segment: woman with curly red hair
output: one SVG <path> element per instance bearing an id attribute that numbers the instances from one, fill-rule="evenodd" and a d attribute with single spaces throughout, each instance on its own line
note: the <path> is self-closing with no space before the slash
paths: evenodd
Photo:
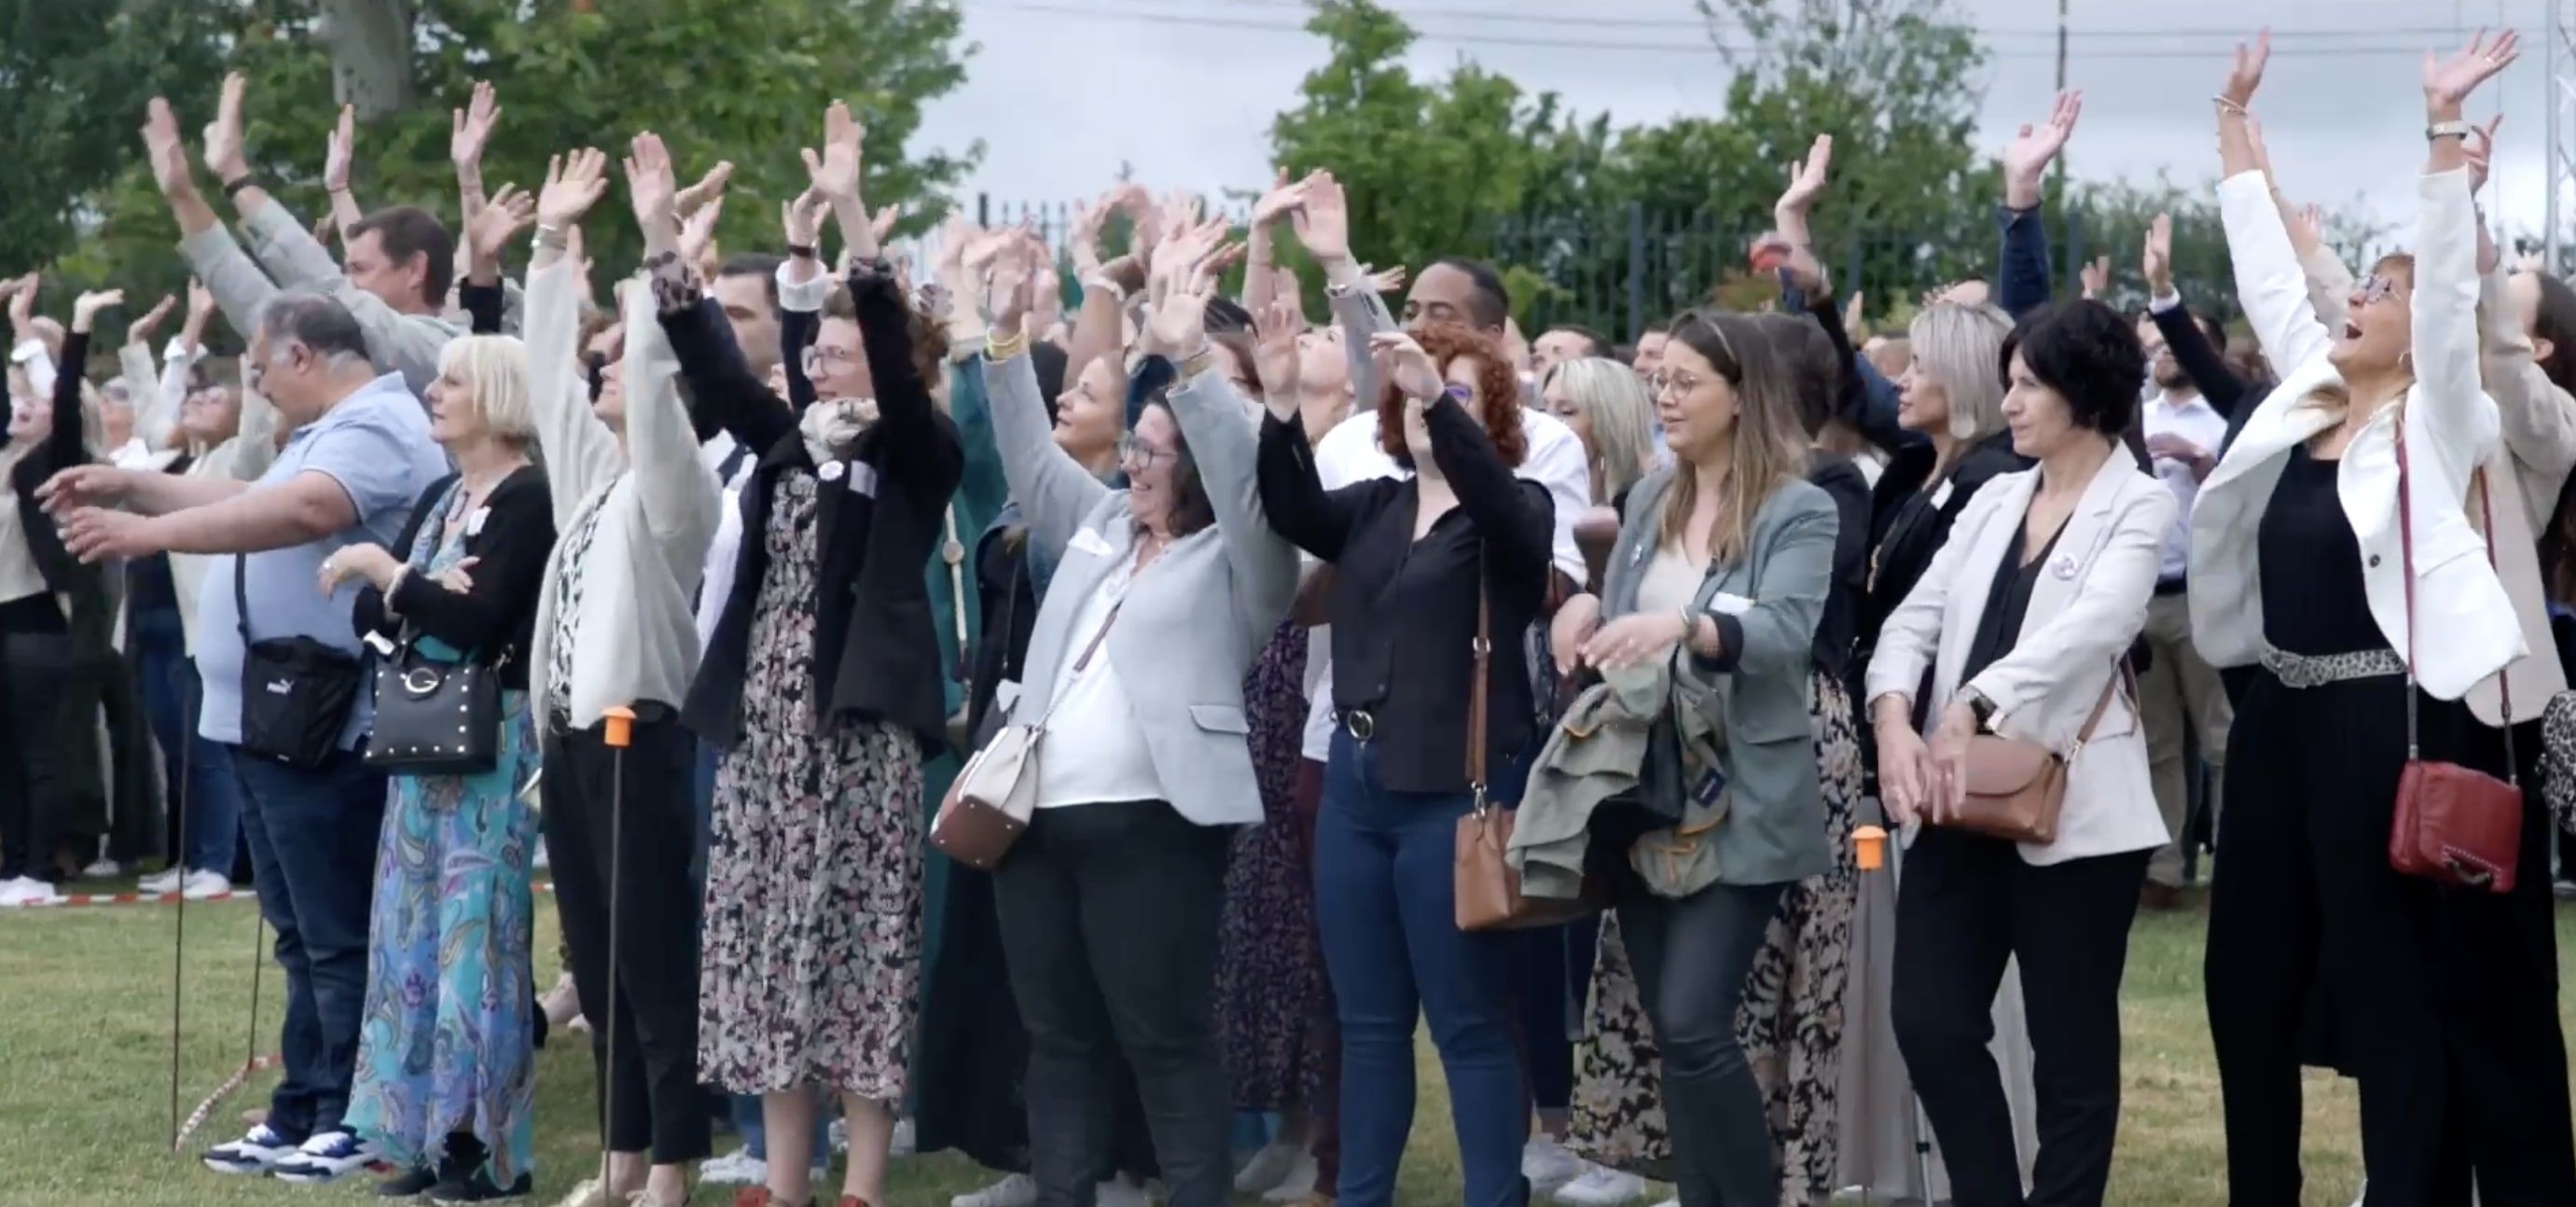
<path id="1" fill-rule="evenodd" d="M 1519 1163 L 1527 1125 L 1520 1074 L 1505 1003 L 1506 947 L 1501 935 L 1463 932 L 1454 922 L 1454 829 L 1483 786 L 1495 800 L 1517 800 L 1536 715 L 1522 642 L 1492 642 L 1485 728 L 1468 728 L 1474 640 L 1481 622 L 1492 634 L 1520 634 L 1537 618 L 1550 577 L 1554 508 L 1544 487 L 1513 476 L 1525 449 L 1514 372 L 1490 336 L 1439 323 L 1415 336 L 1383 331 L 1371 337 L 1382 448 L 1416 475 L 1324 490 L 1292 396 L 1271 398 L 1260 444 L 1260 498 L 1274 530 L 1337 570 L 1329 592 L 1335 724 L 1315 842 L 1316 914 L 1343 1039 L 1339 1202 L 1347 1207 L 1387 1205 L 1412 1121 L 1414 1019 L 1427 1013 L 1449 1084 L 1468 1207 L 1504 1207 L 1526 1201 Z M 1486 784 L 1470 785 L 1468 743 L 1482 742 Z"/>

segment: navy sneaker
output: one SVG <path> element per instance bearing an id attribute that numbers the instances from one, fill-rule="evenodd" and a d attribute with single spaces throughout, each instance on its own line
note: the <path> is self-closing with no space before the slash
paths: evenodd
<path id="1" fill-rule="evenodd" d="M 375 1162 L 377 1155 L 373 1146 L 345 1131 L 336 1130 L 315 1134 L 293 1152 L 278 1159 L 268 1171 L 280 1180 L 298 1184 L 316 1184 L 330 1182 L 363 1171 Z"/>
<path id="2" fill-rule="evenodd" d="M 241 1139 L 214 1146 L 203 1153 L 201 1159 L 207 1168 L 219 1173 L 242 1175 L 262 1175 L 271 1171 L 282 1159 L 297 1153 L 297 1146 L 264 1124 L 255 1126 Z"/>

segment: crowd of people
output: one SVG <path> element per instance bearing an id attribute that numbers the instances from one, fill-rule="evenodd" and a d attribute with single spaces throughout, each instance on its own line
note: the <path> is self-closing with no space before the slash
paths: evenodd
<path id="1" fill-rule="evenodd" d="M 0 511 L 0 904 L 43 903 L 93 858 L 167 860 L 147 889 L 202 898 L 248 875 L 285 972 L 284 1073 L 258 1125 L 203 1152 L 209 1170 L 310 1184 L 383 1169 L 382 1194 L 466 1204 L 531 1194 L 534 1046 L 568 1026 L 590 1034 L 601 1158 L 563 1202 L 679 1207 L 699 1181 L 740 1184 L 737 1207 L 796 1207 L 837 1202 L 882 1207 L 894 1155 L 959 1150 L 999 1178 L 954 1206 L 1270 1202 L 1386 1207 L 1413 1131 L 1419 1019 L 1447 1080 L 1464 1203 L 1610 1206 L 1669 1183 L 1681 1207 L 1806 1207 L 1846 1190 L 1962 1205 L 2102 1203 L 2121 1112 L 2119 991 L 2135 914 L 2184 906 L 2193 779 L 2219 820 L 2205 968 L 2234 1203 L 2299 1202 L 2303 1064 L 2358 1080 L 2367 1205 L 2576 1203 L 2551 904 L 2550 708 L 2568 688 L 2576 294 L 2542 270 L 2506 268 L 2474 206 L 2495 131 L 2462 120 L 2463 102 L 2517 56 L 2512 34 L 2424 62 L 2427 142 L 2413 246 L 2355 278 L 2277 187 L 2252 112 L 2268 43 L 2242 47 L 2215 100 L 2225 230 L 2257 355 L 2182 303 L 2161 218 L 2143 246 L 2144 314 L 2055 293 L 2040 182 L 2079 124 L 2077 93 L 2005 147 L 1997 272 L 1927 294 L 1902 335 L 1863 337 L 1809 246 L 1809 214 L 1831 190 L 1830 137 L 1795 165 L 1756 256 L 1782 288 L 1758 313 L 1692 308 L 1620 344 L 1573 326 L 1523 340 L 1499 275 L 1467 258 L 1378 274 L 1354 258 L 1349 206 L 1330 171 L 1277 181 L 1240 232 L 1191 197 L 1112 189 L 1056 252 L 1027 230 L 949 225 L 908 256 L 863 199 L 863 130 L 836 102 L 769 253 L 716 247 L 730 164 L 686 186 L 658 136 L 557 154 L 536 191 L 482 185 L 492 90 L 455 116 L 462 222 L 353 199 L 346 118 L 325 159 L 334 213 L 308 228 L 248 165 L 240 75 L 193 152 L 158 99 L 142 137 L 193 277 L 177 339 L 156 349 L 166 298 L 108 355 L 91 342 L 117 291 L 82 294 L 63 327 L 35 315 L 36 277 L 6 283 L 16 340 Z M 2506 863 L 2461 850 L 2429 873 L 2391 854 L 2424 791 L 2505 803 Z M 602 222 L 618 174 L 646 256 L 598 300 L 580 224 Z M 565 981 L 540 996 L 531 877 L 542 859 L 555 887 Z M 977 811 L 1007 815 L 1006 849 L 969 859 L 958 836 Z M 246 341 L 236 372 L 205 353 L 217 314 Z M 1241 1114 L 1273 1118 L 1267 1144 L 1237 1151 Z"/>

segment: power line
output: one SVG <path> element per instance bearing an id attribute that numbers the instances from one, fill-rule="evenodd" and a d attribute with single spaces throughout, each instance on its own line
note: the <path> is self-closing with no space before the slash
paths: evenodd
<path id="1" fill-rule="evenodd" d="M 1268 22 L 1244 18 L 1097 8 L 1035 0 L 974 0 L 973 9 L 1071 16 L 1155 24 L 1228 29 L 1309 36 L 1304 24 Z M 1712 41 L 1705 44 L 1570 39 L 1555 37 L 1473 34 L 1415 29 L 1418 40 L 1445 44 L 1563 50 L 1705 55 L 1712 54 L 1752 55 L 1757 48 Z M 2425 49 L 2422 45 L 2280 47 L 2276 31 L 2274 59 L 2420 56 Z M 2168 59 L 2206 60 L 2225 54 L 2227 47 L 2088 50 L 2077 44 L 2068 51 L 2069 58 L 2137 60 Z M 1987 57 L 1995 59 L 2053 59 L 2055 49 L 1984 49 Z M 2079 31 L 2070 31 L 2070 38 L 2086 36 Z"/>

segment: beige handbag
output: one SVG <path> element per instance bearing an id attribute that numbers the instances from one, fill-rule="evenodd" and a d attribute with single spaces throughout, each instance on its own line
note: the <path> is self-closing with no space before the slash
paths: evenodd
<path id="1" fill-rule="evenodd" d="M 1123 603 L 1114 605 L 1055 693 L 1047 711 L 1035 724 L 1007 724 L 967 762 L 951 785 L 931 826 L 932 845 L 956 861 L 987 872 L 998 865 L 1028 826 L 1035 807 L 1038 746 L 1070 680 L 1081 673 L 1098 652 Z"/>

